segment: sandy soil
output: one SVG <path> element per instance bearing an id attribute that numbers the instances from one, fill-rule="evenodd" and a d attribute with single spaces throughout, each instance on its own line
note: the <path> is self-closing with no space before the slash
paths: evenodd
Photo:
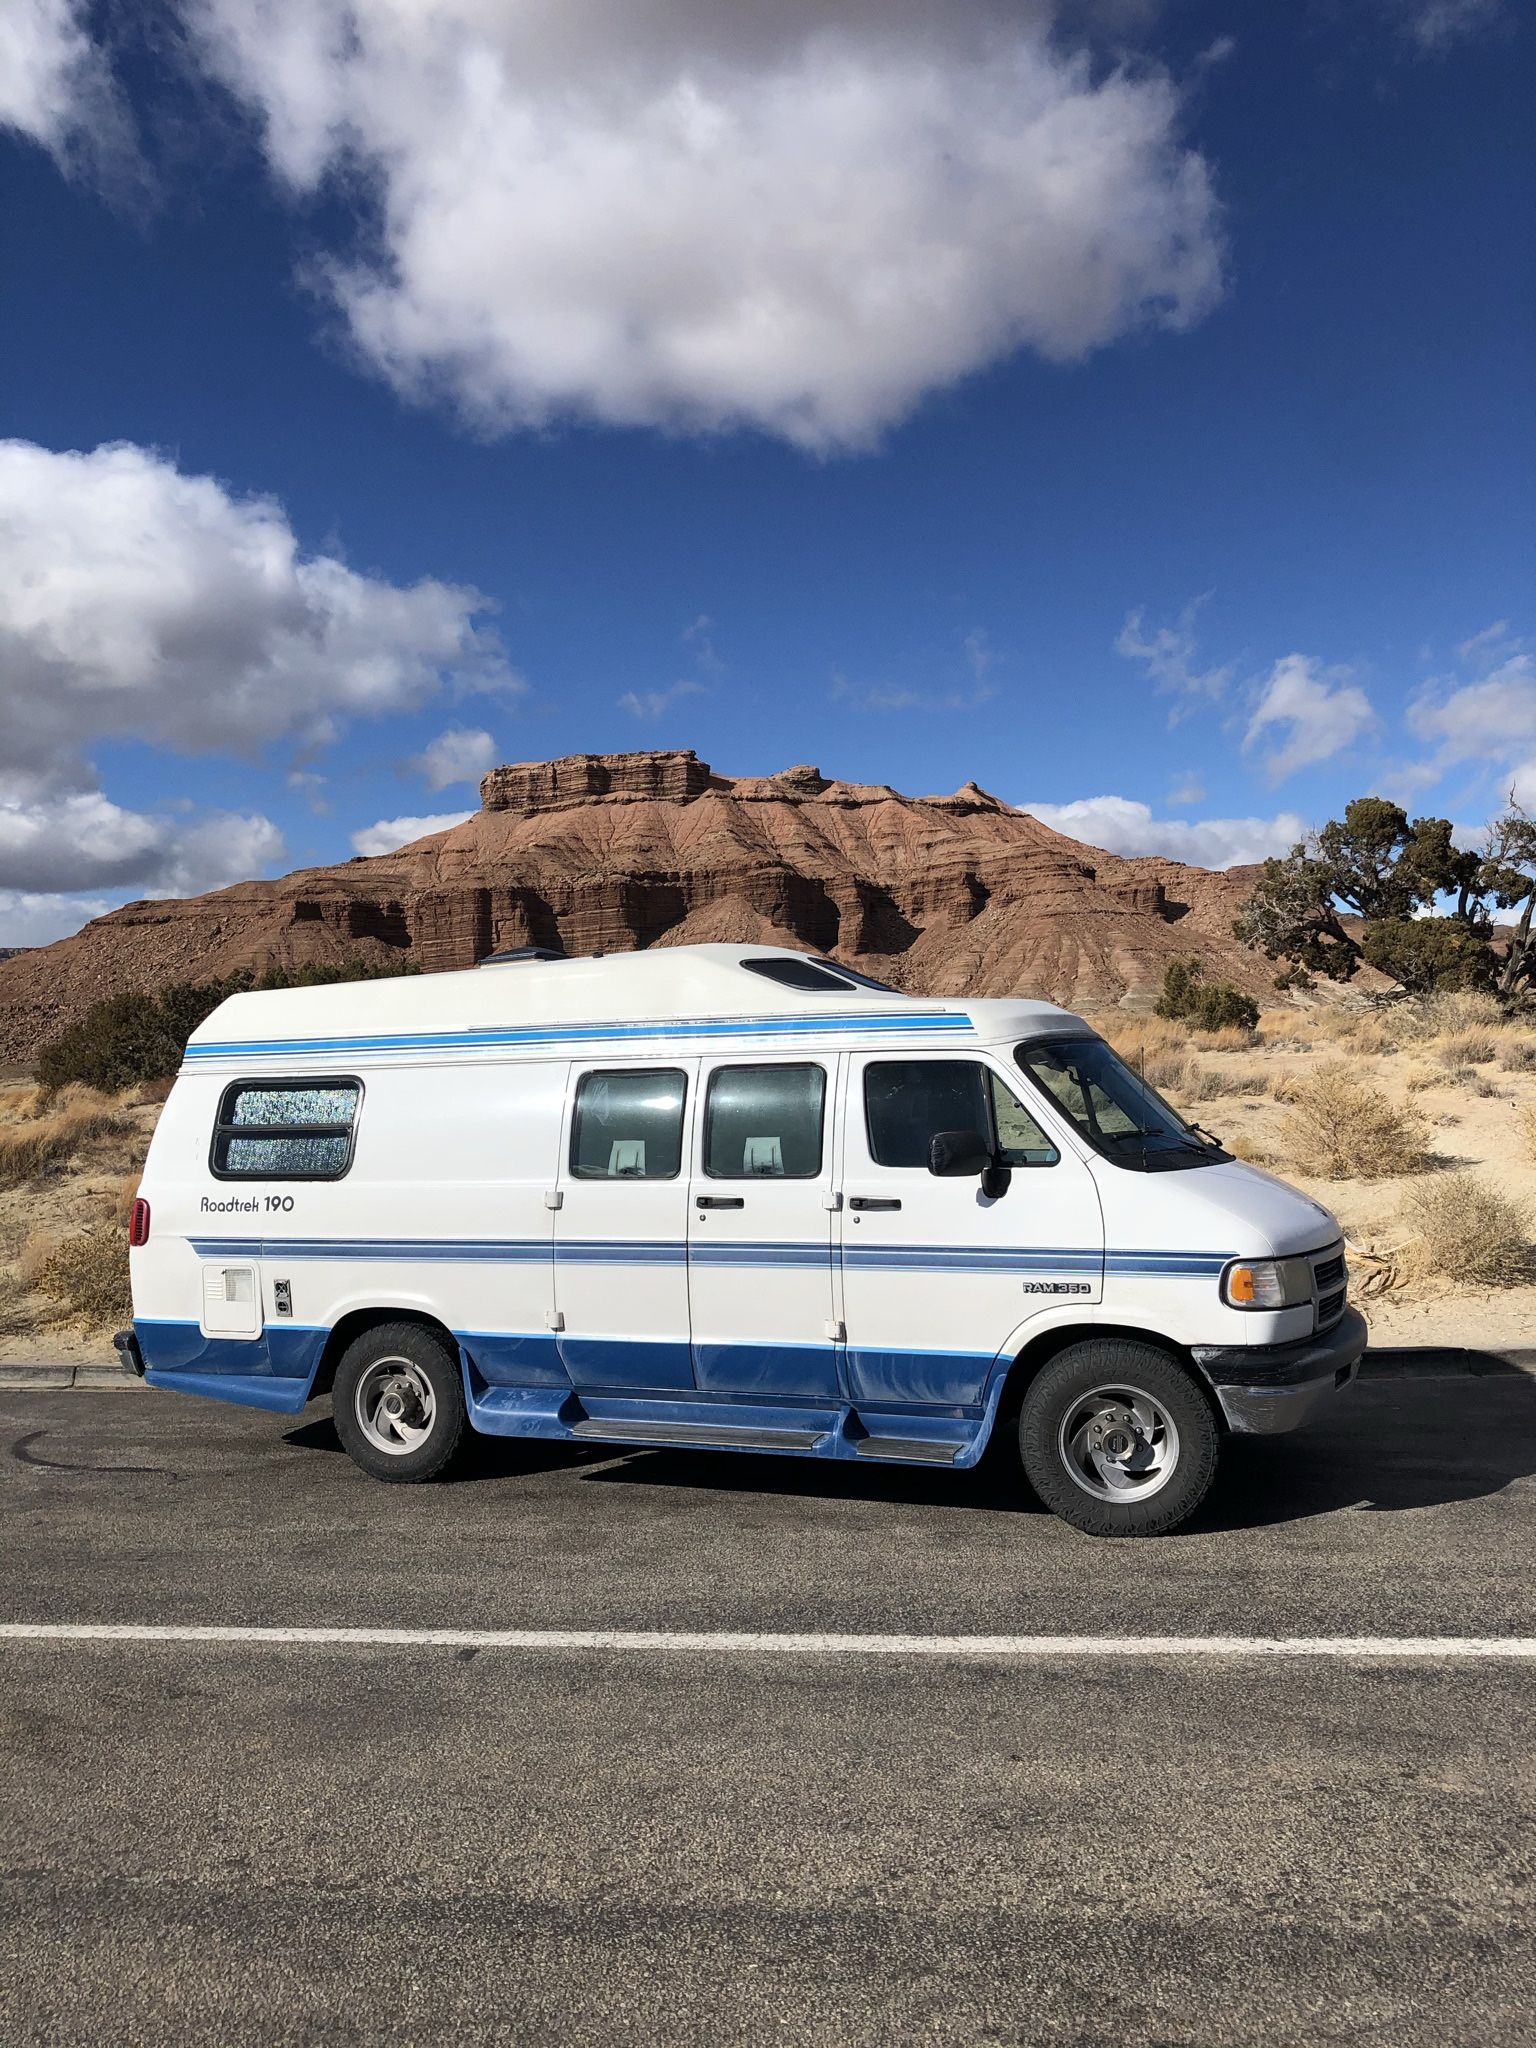
<path id="1" fill-rule="evenodd" d="M 1345 1060 L 1354 1076 L 1415 1109 L 1424 1121 L 1434 1170 L 1465 1169 L 1525 1207 L 1529 1232 L 1536 1232 L 1536 1160 L 1522 1118 L 1536 1119 L 1536 1028 L 1496 1027 L 1496 1056 L 1452 1067 L 1444 1029 L 1457 1018 L 1337 1008 L 1266 1011 L 1257 1034 L 1196 1038 L 1155 1018 L 1115 1011 L 1094 1020 L 1126 1053 L 1147 1061 L 1149 1077 L 1187 1114 L 1253 1160 L 1311 1192 L 1338 1214 L 1351 1246 L 1356 1296 L 1379 1343 L 1452 1343 L 1496 1350 L 1536 1346 L 1536 1284 L 1474 1289 L 1414 1271 L 1412 1232 L 1401 1211 L 1414 1176 L 1324 1181 L 1311 1172 L 1287 1140 L 1288 1093 L 1328 1060 Z M 30 1282 L 48 1248 L 81 1229 L 122 1219 L 159 1109 L 132 1090 L 116 1101 L 127 1130 L 83 1145 L 78 1155 L 0 1191 L 0 1362 L 47 1360 L 76 1363 L 110 1358 L 110 1327 L 84 1325 Z M 40 1107 L 28 1088 L 0 1083 L 0 1136 Z"/>

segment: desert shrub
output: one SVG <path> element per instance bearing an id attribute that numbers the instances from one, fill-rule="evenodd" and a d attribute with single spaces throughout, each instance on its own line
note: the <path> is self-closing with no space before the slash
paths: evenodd
<path id="1" fill-rule="evenodd" d="M 1231 1026 L 1250 1033 L 1258 1025 L 1259 1009 L 1255 1000 L 1231 983 L 1206 980 L 1202 963 L 1196 959 L 1175 959 L 1168 963 L 1155 1011 L 1161 1017 L 1183 1021 L 1200 1030 L 1214 1032 Z"/>
<path id="2" fill-rule="evenodd" d="M 31 1233 L 23 1245 L 16 1263 L 17 1274 L 22 1287 L 28 1291 L 35 1289 L 45 1268 L 58 1249 L 59 1239 L 56 1231 L 40 1230 Z"/>
<path id="3" fill-rule="evenodd" d="M 1409 1094 L 1422 1092 L 1440 1084 L 1445 1077 L 1424 1066 L 1415 1066 L 1409 1070 L 1404 1078 L 1404 1085 Z"/>
<path id="4" fill-rule="evenodd" d="M 61 1104 L 54 1114 L 0 1127 L 0 1187 L 19 1186 L 52 1166 L 61 1165 L 93 1141 L 124 1138 L 133 1132 L 132 1124 L 113 1103 L 84 1101 L 75 1096 Z"/>
<path id="5" fill-rule="evenodd" d="M 43 1266 L 35 1284 L 82 1321 L 94 1325 L 121 1324 L 131 1317 L 132 1309 L 126 1236 L 120 1228 L 98 1224 L 62 1241 Z"/>
<path id="6" fill-rule="evenodd" d="M 1508 1072 L 1527 1072 L 1536 1071 L 1536 1038 L 1521 1032 L 1509 1031 L 1500 1035 L 1498 1049 L 1498 1064 Z"/>
<path id="7" fill-rule="evenodd" d="M 1343 1061 L 1323 1063 L 1310 1077 L 1290 1081 L 1284 1095 L 1290 1106 L 1281 1131 L 1282 1142 L 1296 1167 L 1323 1178 L 1379 1179 L 1422 1170 L 1427 1162 L 1427 1135 L 1421 1118 L 1411 1107 L 1396 1104 L 1383 1091 L 1357 1078 Z"/>
<path id="8" fill-rule="evenodd" d="M 1524 1104 L 1516 1112 L 1516 1121 L 1522 1145 L 1528 1157 L 1536 1161 L 1536 1105 Z"/>
<path id="9" fill-rule="evenodd" d="M 1479 1027 L 1490 1029 L 1500 1024 L 1504 1014 L 1497 999 L 1491 994 L 1473 991 L 1457 991 L 1432 995 L 1409 1007 L 1416 1014 L 1425 1032 L 1430 1035 L 1443 1035 Z"/>
<path id="10" fill-rule="evenodd" d="M 1197 1078 L 1193 1092 L 1196 1099 L 1207 1100 L 1225 1097 L 1250 1097 L 1268 1094 L 1270 1076 L 1260 1067 L 1251 1064 L 1244 1067 L 1201 1067 L 1197 1069 Z"/>
<path id="11" fill-rule="evenodd" d="M 1260 1166 L 1269 1166 L 1272 1162 L 1272 1155 L 1258 1142 L 1239 1133 L 1234 1136 L 1225 1136 L 1222 1140 L 1223 1147 L 1237 1159 Z"/>
<path id="12" fill-rule="evenodd" d="M 1432 1049 L 1433 1057 L 1443 1066 L 1453 1069 L 1491 1063 L 1497 1058 L 1501 1042 L 1493 1030 L 1481 1026 L 1467 1026 L 1438 1038 Z"/>
<path id="13" fill-rule="evenodd" d="M 1151 1052 L 1143 1058 L 1137 1069 L 1151 1087 L 1161 1092 L 1193 1097 L 1198 1091 L 1200 1084 L 1200 1065 L 1188 1052 Z"/>
<path id="14" fill-rule="evenodd" d="M 1292 1009 L 1265 1009 L 1260 1012 L 1256 1027 L 1258 1035 L 1266 1045 L 1276 1049 L 1297 1050 L 1311 1050 L 1315 1043 L 1312 1014 Z"/>
<path id="15" fill-rule="evenodd" d="M 383 978 L 420 971 L 409 961 L 376 964 L 353 960 L 340 963 L 268 970 L 255 979 L 244 971 L 214 982 L 170 984 L 157 992 L 129 991 L 104 999 L 39 1051 L 37 1077 L 46 1089 L 55 1090 L 71 1082 L 83 1082 L 110 1094 L 169 1078 L 179 1070 L 189 1034 L 229 996 L 254 988 L 271 989 Z"/>
<path id="16" fill-rule="evenodd" d="M 1468 1171 L 1428 1176 L 1410 1191 L 1402 1207 L 1401 1222 L 1413 1236 L 1408 1256 L 1414 1269 L 1424 1275 L 1477 1286 L 1513 1285 L 1532 1276 L 1530 1217 L 1525 1207 Z"/>

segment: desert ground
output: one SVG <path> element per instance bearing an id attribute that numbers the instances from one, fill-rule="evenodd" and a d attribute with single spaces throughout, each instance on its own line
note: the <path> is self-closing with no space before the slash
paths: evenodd
<path id="1" fill-rule="evenodd" d="M 1536 1021 L 1507 1021 L 1488 998 L 1458 995 L 1418 1003 L 1276 1007 L 1262 1013 L 1256 1030 L 1202 1034 L 1147 1013 L 1110 1009 L 1093 1020 L 1164 1095 L 1241 1157 L 1307 1189 L 1338 1214 L 1352 1249 L 1354 1292 L 1379 1343 L 1454 1343 L 1497 1350 L 1525 1343 L 1536 1319 Z M 0 1361 L 107 1359 L 110 1333 L 127 1319 L 125 1219 L 167 1084 L 152 1084 L 109 1098 L 76 1085 L 51 1096 L 22 1074 L 0 1081 Z"/>

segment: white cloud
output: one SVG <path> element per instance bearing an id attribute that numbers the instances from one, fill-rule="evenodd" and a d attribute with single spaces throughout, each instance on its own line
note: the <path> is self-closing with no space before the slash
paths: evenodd
<path id="1" fill-rule="evenodd" d="M 463 823 L 476 813 L 470 810 L 423 816 L 407 816 L 378 821 L 353 833 L 350 841 L 355 852 L 367 856 L 391 853 L 427 835 L 443 831 Z"/>
<path id="2" fill-rule="evenodd" d="M 1189 805 L 1204 802 L 1206 795 L 1206 787 L 1203 779 L 1198 772 L 1190 771 L 1178 779 L 1169 791 L 1168 802 L 1177 805 Z"/>
<path id="3" fill-rule="evenodd" d="M 686 697 L 708 693 L 703 684 L 684 678 L 665 689 L 642 692 L 628 691 L 616 700 L 618 708 L 625 710 L 639 720 L 652 722 L 660 720 L 678 700 Z"/>
<path id="4" fill-rule="evenodd" d="M 449 395 L 479 427 L 500 430 L 572 416 L 691 432 L 753 426 L 816 450 L 867 444 L 928 394 L 1021 348 L 1069 363 L 1139 327 L 1188 328 L 1220 295 L 1220 224 L 1207 165 L 1180 138 L 1180 92 L 1150 63 L 1112 69 L 1051 37 L 1048 7 L 1000 0 L 758 0 L 751 6 L 702 5 L 699 0 L 452 0 L 188 0 L 205 62 L 257 114 L 269 164 L 291 192 L 310 195 L 332 178 L 365 184 L 377 200 L 378 243 L 319 265 L 363 359 L 410 396 Z"/>
<path id="5" fill-rule="evenodd" d="M 1351 671 L 1341 667 L 1324 668 L 1315 658 L 1294 653 L 1277 661 L 1262 685 L 1243 740 L 1244 752 L 1255 748 L 1266 738 L 1279 741 L 1262 752 L 1263 763 L 1271 781 L 1278 782 L 1300 769 L 1330 759 L 1372 730 L 1378 721 L 1365 692 L 1347 680 Z"/>
<path id="6" fill-rule="evenodd" d="M 0 801 L 0 889 L 45 894 L 113 889 L 149 896 L 183 896 L 244 879 L 281 859 L 285 849 L 282 832 L 266 817 L 214 812 L 192 822 L 126 810 L 98 792 L 81 792 L 26 801 Z"/>
<path id="7" fill-rule="evenodd" d="M 481 777 L 498 762 L 499 748 L 487 730 L 456 727 L 440 732 L 409 765 L 420 772 L 433 792 L 459 782 L 478 783 Z"/>
<path id="8" fill-rule="evenodd" d="M 85 923 L 115 907 L 112 899 L 49 893 L 35 893 L 0 889 L 0 948 L 43 946 L 74 933 Z"/>
<path id="9" fill-rule="evenodd" d="M 506 686 L 510 676 L 497 642 L 476 623 L 488 602 L 475 591 L 427 579 L 406 588 L 353 571 L 333 555 L 305 556 L 280 507 L 271 498 L 237 498 L 211 477 L 182 475 L 166 458 L 128 443 L 63 454 L 16 440 L 0 442 L 0 754 L 11 786 L 49 792 L 93 785 L 84 750 L 95 738 L 123 735 L 189 752 L 226 750 L 249 754 L 282 737 L 312 746 L 334 739 L 347 718 L 413 709 L 444 686 Z"/>
<path id="10" fill-rule="evenodd" d="M 87 0 L 7 0 L 0 12 L 0 128 L 13 128 L 43 146 L 66 168 L 80 161 L 99 164 L 132 156 L 131 131 L 103 53 L 89 35 Z"/>
<path id="11" fill-rule="evenodd" d="M 1206 592 L 1185 606 L 1174 625 L 1158 627 L 1149 634 L 1144 626 L 1145 611 L 1138 609 L 1129 614 L 1114 642 L 1115 651 L 1125 658 L 1142 661 L 1159 691 L 1186 699 L 1184 708 L 1175 707 L 1171 721 L 1175 723 L 1200 699 L 1215 701 L 1223 695 L 1235 671 L 1230 665 L 1201 669 L 1196 666 L 1198 649 L 1194 626 L 1197 615 L 1212 593 Z"/>
<path id="12" fill-rule="evenodd" d="M 1508 651 L 1508 641 L 1501 641 L 1496 651 L 1504 657 L 1484 676 L 1437 694 L 1445 685 L 1432 685 L 1408 707 L 1408 724 L 1417 737 L 1435 743 L 1434 774 L 1459 761 L 1484 758 L 1495 765 L 1512 761 L 1536 744 L 1536 659 L 1527 651 Z M 1467 643 L 1464 651 L 1481 652 L 1476 641 Z"/>
<path id="13" fill-rule="evenodd" d="M 1284 853 L 1305 836 L 1306 823 L 1298 813 L 1284 812 L 1270 818 L 1251 817 L 1191 821 L 1156 818 L 1147 804 L 1113 794 L 1058 804 L 1028 802 L 1019 807 L 1066 836 L 1123 856 L 1155 854 L 1207 868 L 1222 869 Z"/>

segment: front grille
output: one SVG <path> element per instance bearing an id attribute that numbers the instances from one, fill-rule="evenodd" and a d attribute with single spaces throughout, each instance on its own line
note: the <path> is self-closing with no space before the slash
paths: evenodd
<path id="1" fill-rule="evenodd" d="M 1347 1289 L 1340 1288 L 1320 1299 L 1317 1306 L 1317 1325 L 1319 1329 L 1326 1327 L 1338 1319 L 1344 1308 Z"/>
<path id="2" fill-rule="evenodd" d="M 1331 1289 L 1344 1280 L 1345 1274 L 1345 1256 L 1341 1253 L 1314 1264 L 1314 1284 L 1319 1291 Z"/>

